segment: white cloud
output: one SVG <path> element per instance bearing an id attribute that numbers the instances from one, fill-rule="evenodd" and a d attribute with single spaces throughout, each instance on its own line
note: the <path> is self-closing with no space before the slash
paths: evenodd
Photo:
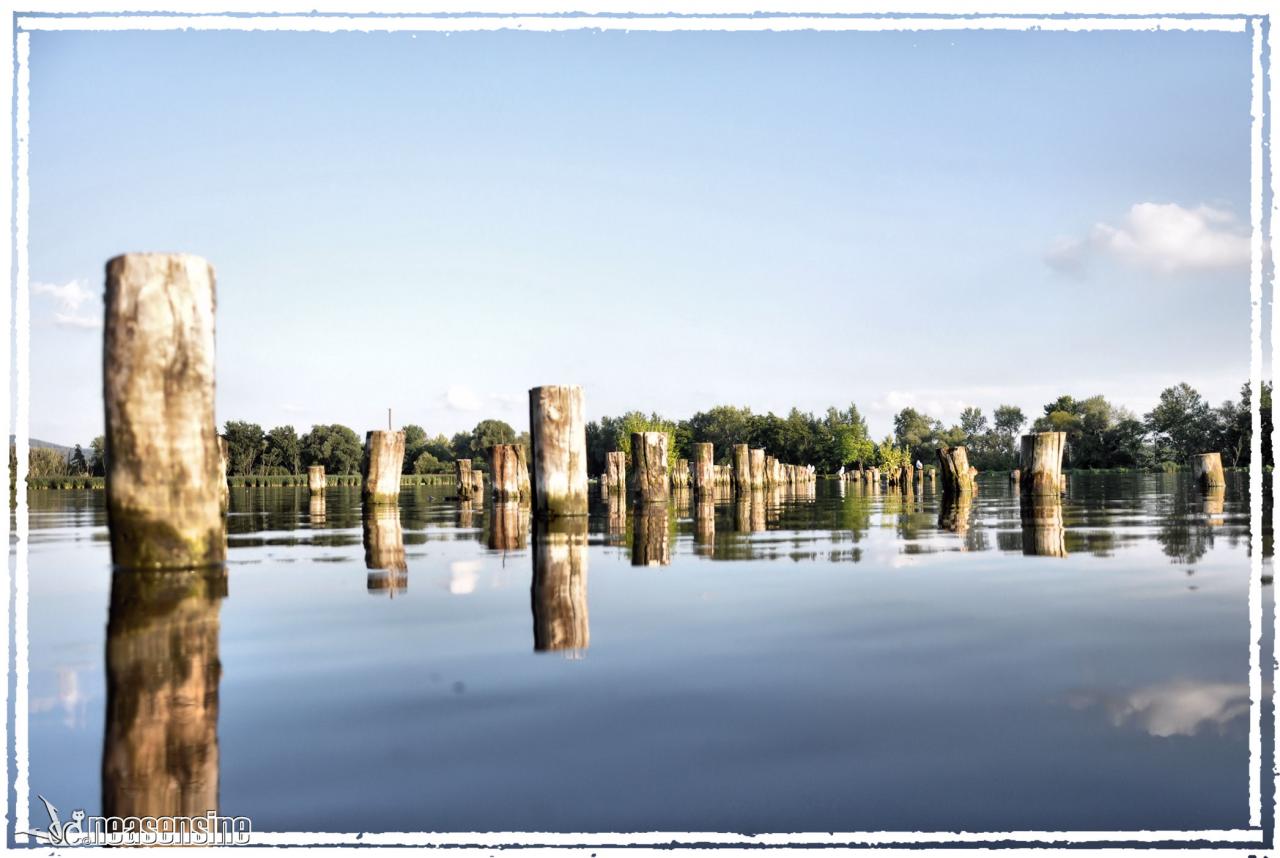
<path id="1" fill-rule="evenodd" d="M 61 310 L 70 313 L 76 313 L 85 302 L 99 298 L 88 286 L 84 280 L 73 280 L 61 285 L 38 282 L 32 282 L 31 287 L 32 294 L 49 296 L 55 301 Z"/>
<path id="2" fill-rule="evenodd" d="M 1132 723 L 1153 737 L 1192 736 L 1208 725 L 1222 727 L 1232 720 L 1247 713 L 1249 705 L 1248 686 L 1242 683 L 1217 683 L 1179 679 L 1137 689 L 1124 696 L 1115 697 L 1087 694 L 1076 695 L 1067 701 L 1073 708 L 1082 709 L 1097 704 L 1103 705 L 1112 724 L 1117 727 Z"/>
<path id="3" fill-rule="evenodd" d="M 1171 203 L 1144 202 L 1133 205 L 1119 226 L 1099 221 L 1085 238 L 1060 237 L 1045 251 L 1045 263 L 1062 272 L 1079 276 L 1093 257 L 1106 257 L 1163 274 L 1230 269 L 1247 266 L 1250 259 L 1250 242 L 1248 231 L 1231 212 L 1205 205 L 1190 209 Z"/>
<path id="4" fill-rule="evenodd" d="M 478 411 L 482 406 L 482 402 L 479 396 L 469 388 L 461 385 L 450 385 L 443 396 L 446 407 L 456 411 Z"/>
<path id="5" fill-rule="evenodd" d="M 55 312 L 53 316 L 55 324 L 63 327 L 90 330 L 103 328 L 103 318 L 99 315 L 83 315 Z"/>

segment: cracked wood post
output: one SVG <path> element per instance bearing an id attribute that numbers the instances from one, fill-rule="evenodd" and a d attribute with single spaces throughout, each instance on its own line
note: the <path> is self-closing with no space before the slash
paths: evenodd
<path id="1" fill-rule="evenodd" d="M 405 452 L 405 435 L 403 431 L 373 430 L 366 433 L 365 451 L 362 460 L 362 500 L 374 503 L 391 503 L 397 501 L 401 485 L 401 477 Z"/>
<path id="2" fill-rule="evenodd" d="M 475 499 L 483 500 L 485 493 L 485 482 L 484 473 L 476 466 L 476 460 L 472 460 L 471 471 L 472 487 L 471 496 Z"/>
<path id="3" fill-rule="evenodd" d="M 945 495 L 967 495 L 972 493 L 974 488 L 972 476 L 967 458 L 967 451 L 965 447 L 959 446 L 952 448 L 943 446 L 938 449 L 939 469 L 942 473 L 943 489 Z"/>
<path id="4" fill-rule="evenodd" d="M 625 495 L 627 482 L 626 465 L 626 454 L 621 451 L 611 451 L 606 454 L 605 470 L 602 479 L 607 493 Z"/>
<path id="5" fill-rule="evenodd" d="M 694 459 L 692 476 L 695 493 L 700 497 L 713 495 L 716 479 L 713 444 L 708 442 L 701 442 L 694 445 Z"/>
<path id="6" fill-rule="evenodd" d="M 106 501 L 113 563 L 120 567 L 149 569 L 194 567 L 223 563 L 226 553 L 224 506 L 226 482 L 215 418 L 215 277 L 211 264 L 191 254 L 137 254 L 119 256 L 107 262 L 103 351 L 103 381 L 106 451 Z"/>
<path id="7" fill-rule="evenodd" d="M 750 452 L 747 444 L 734 444 L 733 449 L 733 478 L 735 490 L 742 494 L 749 494 L 751 486 Z"/>
<path id="8" fill-rule="evenodd" d="M 459 459 L 455 462 L 456 484 L 456 490 L 459 498 L 463 500 L 467 500 L 471 499 L 473 485 L 473 481 L 471 475 L 471 459 Z"/>
<path id="9" fill-rule="evenodd" d="M 527 448 L 522 444 L 518 444 L 517 452 L 518 481 L 521 501 L 525 503 L 529 503 L 531 499 L 531 486 Z"/>
<path id="10" fill-rule="evenodd" d="M 1066 432 L 1043 432 L 1023 435 L 1021 441 L 1020 481 L 1021 487 L 1030 496 L 1059 495 L 1064 487 L 1062 464 L 1066 441 Z"/>
<path id="11" fill-rule="evenodd" d="M 1194 477 L 1200 488 L 1207 490 L 1216 487 L 1225 487 L 1226 483 L 1220 452 L 1198 453 L 1193 457 L 1192 464 Z"/>
<path id="12" fill-rule="evenodd" d="M 588 510 L 588 481 L 583 389 L 579 386 L 550 386 L 533 387 L 530 391 L 531 474 L 534 515 L 542 518 L 586 515 Z"/>
<path id="13" fill-rule="evenodd" d="M 312 494 L 323 493 L 326 489 L 326 477 L 324 465 L 313 465 L 308 467 L 308 489 Z"/>
<path id="14" fill-rule="evenodd" d="M 488 448 L 489 469 L 493 498 L 499 502 L 518 501 L 521 497 L 519 449 L 521 445 L 511 444 L 497 444 Z"/>
<path id="15" fill-rule="evenodd" d="M 762 448 L 749 449 L 750 481 L 750 485 L 753 490 L 758 490 L 763 488 L 765 483 L 765 473 L 766 451 Z"/>
<path id="16" fill-rule="evenodd" d="M 688 489 L 691 483 L 691 474 L 688 459 L 678 459 L 673 468 L 671 474 L 671 484 L 673 489 L 677 490 Z"/>
<path id="17" fill-rule="evenodd" d="M 631 465 L 630 482 L 637 501 L 645 503 L 665 503 L 669 496 L 670 480 L 668 474 L 668 438 L 666 432 L 641 432 L 631 434 Z"/>
<path id="18" fill-rule="evenodd" d="M 578 654 L 589 648 L 590 638 L 587 593 L 588 561 L 588 530 L 586 517 L 572 516 L 550 521 L 540 520 L 533 523 L 532 577 L 531 592 L 535 651 L 567 651 L 571 654 Z M 535 440 L 535 464 L 538 448 Z"/>

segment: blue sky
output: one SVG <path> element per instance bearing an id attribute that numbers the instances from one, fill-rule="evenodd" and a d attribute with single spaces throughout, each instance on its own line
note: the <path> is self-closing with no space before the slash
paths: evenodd
<path id="1" fill-rule="evenodd" d="M 343 422 L 361 432 L 382 425 L 388 405 L 402 421 L 449 434 L 490 416 L 527 427 L 527 388 L 542 383 L 583 383 L 589 419 L 634 408 L 680 417 L 722 402 L 778 411 L 856 402 L 880 437 L 904 404 L 954 422 L 962 406 L 1014 403 L 1032 415 L 1057 394 L 1102 394 L 1141 413 L 1166 385 L 1186 379 L 1215 402 L 1235 395 L 1248 374 L 1249 43 L 1246 34 L 978 32 L 908 33 L 570 33 L 34 33 L 31 41 L 32 435 L 64 444 L 99 434 L 102 263 L 125 250 L 183 250 L 206 256 L 218 270 L 218 417 L 271 425 Z"/>

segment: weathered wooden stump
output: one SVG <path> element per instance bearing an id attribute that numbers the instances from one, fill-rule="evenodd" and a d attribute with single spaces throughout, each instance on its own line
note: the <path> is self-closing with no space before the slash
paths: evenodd
<path id="1" fill-rule="evenodd" d="M 1226 487 L 1226 481 L 1220 453 L 1216 452 L 1196 454 L 1192 460 L 1192 467 L 1195 480 L 1202 489 L 1209 489 L 1215 487 Z"/>
<path id="2" fill-rule="evenodd" d="M 1020 483 L 1020 469 L 1012 469 L 1009 474 L 1009 481 L 1015 485 Z"/>
<path id="3" fill-rule="evenodd" d="M 120 567 L 140 569 L 184 568 L 223 563 L 226 552 L 224 504 L 226 482 L 214 412 L 215 364 L 214 347 L 215 279 L 212 267 L 204 260 L 188 254 L 126 254 L 107 262 L 103 367 L 106 455 L 106 502 L 113 562 Z"/>
<path id="4" fill-rule="evenodd" d="M 485 496 L 485 478 L 484 474 L 476 465 L 476 461 L 472 460 L 471 474 L 472 484 L 471 498 L 476 499 L 483 499 Z"/>
<path id="5" fill-rule="evenodd" d="M 116 570 L 112 575 L 106 643 L 106 699 L 101 784 L 103 814 L 115 817 L 204 817 L 208 811 L 218 811 L 219 770 L 218 722 L 221 667 L 219 653 L 220 603 L 227 593 L 227 578 L 224 566 L 185 571 Z"/>
<path id="6" fill-rule="evenodd" d="M 608 491 L 625 496 L 627 488 L 627 454 L 622 451 L 614 451 L 606 453 L 606 467 L 605 474 Z"/>
<path id="7" fill-rule="evenodd" d="M 670 478 L 668 474 L 668 437 L 666 432 L 641 432 L 631 434 L 631 469 L 629 477 L 632 492 L 639 503 L 665 503 L 669 496 Z"/>
<path id="8" fill-rule="evenodd" d="M 487 546 L 490 550 L 501 551 L 522 550 L 526 548 L 529 523 L 528 508 L 515 499 L 502 501 L 495 501 L 490 512 Z"/>
<path id="9" fill-rule="evenodd" d="M 1029 500 L 1021 505 L 1021 516 L 1023 547 L 1023 554 L 1029 556 L 1040 556 L 1063 557 L 1067 556 L 1061 501 L 1056 494 L 1036 496 L 1032 495 Z"/>
<path id="10" fill-rule="evenodd" d="M 712 443 L 702 442 L 694 445 L 694 458 L 692 474 L 692 484 L 695 491 L 699 496 L 710 496 L 714 491 L 714 487 L 717 480 L 714 458 L 714 448 Z"/>
<path id="11" fill-rule="evenodd" d="M 746 494 L 750 492 L 751 482 L 750 451 L 747 444 L 734 444 L 733 449 L 733 483 L 735 491 Z"/>
<path id="12" fill-rule="evenodd" d="M 405 436 L 404 431 L 373 430 L 367 432 L 364 453 L 362 460 L 362 496 L 365 501 L 375 503 L 389 503 L 398 500 L 405 450 Z"/>
<path id="13" fill-rule="evenodd" d="M 308 467 L 308 486 L 309 492 L 313 494 L 322 493 L 326 490 L 327 483 L 324 465 L 312 465 Z"/>
<path id="14" fill-rule="evenodd" d="M 1042 432 L 1023 435 L 1021 441 L 1020 474 L 1020 485 L 1029 497 L 1051 495 L 1058 496 L 1063 490 L 1062 462 L 1066 443 L 1066 432 Z"/>
<path id="15" fill-rule="evenodd" d="M 568 516 L 586 516 L 588 509 L 588 483 L 583 389 L 579 386 L 561 386 L 549 385 L 530 389 L 531 477 L 534 516 L 541 518 Z"/>
<path id="16" fill-rule="evenodd" d="M 939 469 L 942 473 L 943 487 L 944 494 L 951 495 L 971 494 L 974 489 L 973 478 L 967 458 L 967 449 L 962 446 L 951 448 L 944 445 L 938 449 Z"/>
<path id="17" fill-rule="evenodd" d="M 766 451 L 762 448 L 749 449 L 750 483 L 752 490 L 758 490 L 764 488 L 766 480 L 765 475 Z"/>
<path id="18" fill-rule="evenodd" d="M 588 648 L 590 640 L 587 594 L 588 560 L 587 520 L 585 516 L 569 515 L 548 520 L 540 519 L 534 522 L 533 533 L 531 601 L 533 618 L 535 651 L 566 651 L 577 653 Z M 538 478 L 535 465 L 535 483 Z"/>
<path id="19" fill-rule="evenodd" d="M 673 489 L 688 489 L 691 484 L 691 477 L 690 464 L 687 459 L 678 459 L 673 468 L 671 478 L 671 484 Z"/>
<path id="20" fill-rule="evenodd" d="M 526 497 L 523 493 L 520 454 L 521 445 L 513 444 L 497 444 L 488 448 L 489 470 L 493 498 L 498 502 L 519 501 Z"/>
<path id="21" fill-rule="evenodd" d="M 472 464 L 470 459 L 459 459 L 455 461 L 456 491 L 459 499 L 468 500 L 472 498 L 474 483 L 471 474 Z"/>
<path id="22" fill-rule="evenodd" d="M 362 518 L 362 538 L 365 556 L 366 568 L 370 570 L 407 571 L 402 529 L 398 505 L 391 503 L 372 503 L 364 506 Z"/>
<path id="23" fill-rule="evenodd" d="M 517 448 L 518 479 L 521 502 L 526 504 L 530 503 L 532 495 L 527 448 L 521 443 Z"/>

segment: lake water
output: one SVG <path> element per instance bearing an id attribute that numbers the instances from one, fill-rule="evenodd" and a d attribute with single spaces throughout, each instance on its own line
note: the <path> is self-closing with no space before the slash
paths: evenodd
<path id="1" fill-rule="evenodd" d="M 593 498 L 589 522 L 533 534 L 518 507 L 461 506 L 445 487 L 404 490 L 398 507 L 364 518 L 357 489 L 334 489 L 315 501 L 302 489 L 233 489 L 225 573 L 112 574 L 102 492 L 30 492 L 30 775 L 33 823 L 45 822 L 36 792 L 65 809 L 201 813 L 209 801 L 223 814 L 250 816 L 255 831 L 638 831 L 771 832 L 1245 829 L 1248 824 L 1248 508 L 1243 475 L 1233 474 L 1225 498 L 1206 498 L 1180 475 L 1074 475 L 1061 507 L 1024 518 L 1014 488 L 986 475 L 971 507 L 945 510 L 928 486 L 906 496 L 820 481 L 810 495 L 762 495 L 747 503 L 687 504 L 634 514 Z"/>

